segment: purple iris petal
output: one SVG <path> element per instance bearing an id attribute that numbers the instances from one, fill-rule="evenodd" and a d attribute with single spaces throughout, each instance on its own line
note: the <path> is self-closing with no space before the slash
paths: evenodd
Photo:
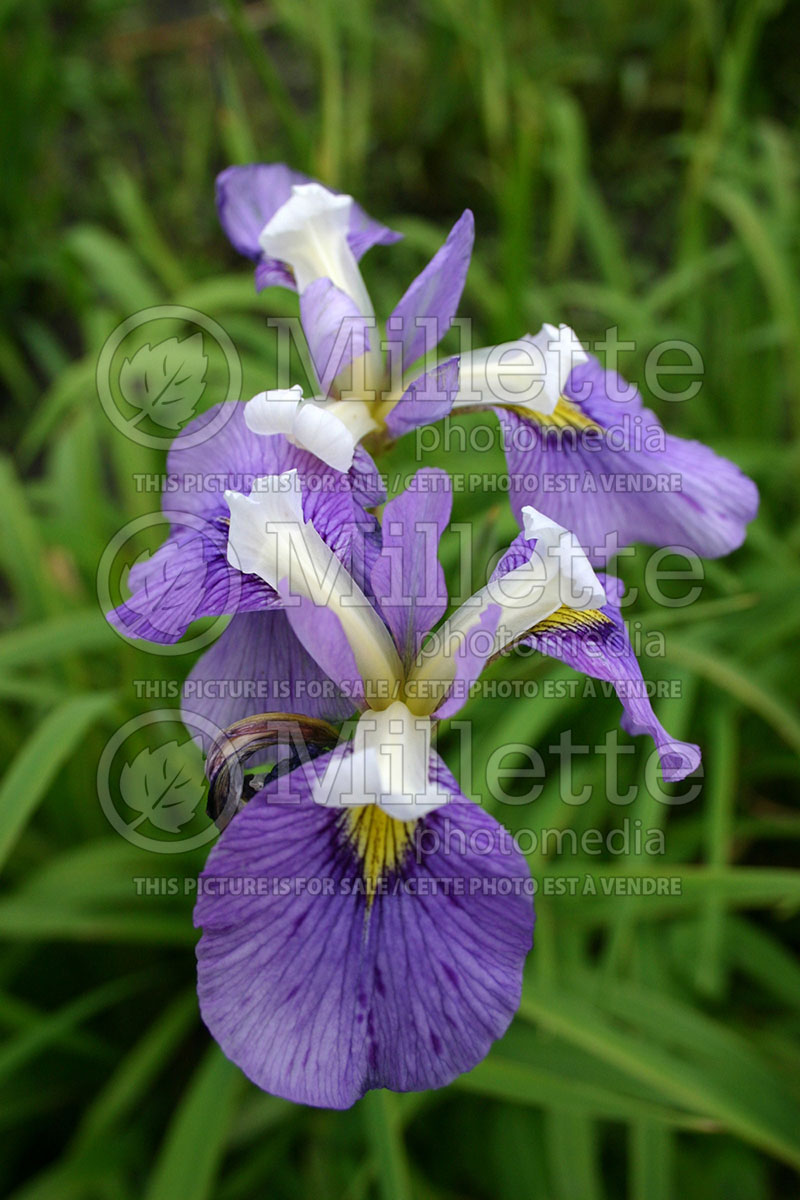
<path id="1" fill-rule="evenodd" d="M 702 556 L 715 557 L 728 553 L 743 542 L 746 525 L 757 512 L 758 494 L 755 485 L 736 466 L 701 443 L 665 434 L 655 415 L 643 407 L 639 392 L 614 372 L 606 371 L 594 358 L 572 370 L 564 396 L 601 430 L 546 431 L 534 420 L 500 407 L 495 409 L 504 431 L 512 508 L 520 522 L 522 505 L 530 504 L 575 532 L 593 562 L 602 563 L 619 548 L 637 541 L 662 546 L 674 546 Z M 558 483 L 557 488 L 547 487 L 548 476 Z"/>
<path id="2" fill-rule="evenodd" d="M 317 377 L 324 395 L 328 396 L 334 379 L 354 361 L 370 350 L 369 321 L 359 310 L 352 298 L 326 278 L 319 278 L 307 287 L 300 297 L 300 315 Z"/>
<path id="3" fill-rule="evenodd" d="M 240 253 L 254 260 L 265 258 L 259 243 L 259 235 L 272 216 L 290 198 L 292 186 L 311 182 L 309 177 L 282 164 L 253 164 L 229 167 L 218 175 L 216 181 L 216 199 L 218 214 L 222 227 L 235 249 Z M 294 286 L 291 272 L 283 268 L 287 277 L 287 286 Z"/>
<path id="4" fill-rule="evenodd" d="M 324 673 L 294 634 L 285 613 L 275 610 L 236 615 L 216 642 L 198 660 L 183 685 L 182 706 L 188 713 L 201 715 L 221 730 L 246 717 L 265 712 L 300 713 L 308 717 L 340 722 L 352 714 L 354 705 Z"/>
<path id="5" fill-rule="evenodd" d="M 536 538 L 528 539 L 522 531 L 512 541 L 502 555 L 492 573 L 491 580 L 496 580 L 530 561 L 532 553 L 536 546 Z"/>
<path id="6" fill-rule="evenodd" d="M 366 252 L 376 245 L 391 245 L 403 239 L 403 234 L 388 227 L 370 217 L 361 206 L 354 202 L 351 207 L 349 227 L 347 241 L 357 261 L 361 259 Z"/>
<path id="7" fill-rule="evenodd" d="M 215 521 L 204 522 L 187 514 L 188 526 L 178 526 L 163 545 L 146 561 L 136 563 L 130 570 L 128 581 L 132 596 L 106 615 L 113 628 L 128 637 L 164 644 L 179 640 L 193 621 L 202 617 L 237 612 L 245 613 L 277 606 L 280 602 L 274 590 L 256 576 L 246 576 L 230 567 L 226 559 L 227 527 Z"/>
<path id="8" fill-rule="evenodd" d="M 673 739 L 655 716 L 644 684 L 641 670 L 632 648 L 619 606 L 624 590 L 623 583 L 613 576 L 598 575 L 609 601 L 600 611 L 608 620 L 589 627 L 571 628 L 568 620 L 563 630 L 553 629 L 525 639 L 526 644 L 565 663 L 586 675 L 613 683 L 623 707 L 622 727 L 632 735 L 647 734 L 653 739 L 659 754 L 663 776 L 666 781 L 679 781 L 698 768 L 701 757 L 698 745 Z"/>
<path id="9" fill-rule="evenodd" d="M 445 242 L 423 270 L 410 285 L 387 322 L 387 337 L 390 343 L 400 342 L 401 358 L 398 370 L 403 374 L 421 357 L 436 347 L 450 327 L 461 297 L 471 257 L 474 240 L 474 217 L 470 210 L 466 210 L 453 227 Z"/>
<path id="10" fill-rule="evenodd" d="M 386 497 L 384 480 L 376 465 L 368 453 L 362 447 L 357 446 L 355 451 L 353 465 L 347 475 L 348 485 L 356 502 L 363 508 L 375 507 L 383 503 Z"/>
<path id="11" fill-rule="evenodd" d="M 364 685 L 352 649 L 345 635 L 338 617 L 332 610 L 314 603 L 308 597 L 293 595 L 288 589 L 283 596 L 288 620 L 295 638 L 318 663 L 322 677 L 329 676 L 354 701 L 351 711 L 356 702 L 363 708 Z"/>
<path id="12" fill-rule="evenodd" d="M 454 651 L 455 671 L 453 682 L 443 703 L 438 706 L 435 714 L 438 719 L 445 719 L 455 714 L 462 708 L 469 698 L 470 689 L 480 676 L 494 648 L 494 638 L 502 616 L 502 611 L 500 605 L 490 605 Z"/>
<path id="13" fill-rule="evenodd" d="M 371 573 L 372 590 L 401 655 L 408 666 L 417 652 L 424 636 L 443 616 L 448 604 L 447 589 L 443 570 L 438 559 L 438 544 L 450 517 L 452 502 L 450 476 L 441 469 L 425 468 L 416 473 L 409 488 L 385 506 L 381 524 L 383 547 Z"/>
<path id="14" fill-rule="evenodd" d="M 410 431 L 443 418 L 450 412 L 453 400 L 458 390 L 460 356 L 455 356 L 440 363 L 413 381 L 408 387 L 398 402 L 389 412 L 385 419 L 386 428 L 390 435 L 396 438 Z"/>
<path id="15" fill-rule="evenodd" d="M 225 1052 L 259 1087 L 297 1102 L 336 1108 L 350 1107 L 369 1087 L 388 1087 L 401 1092 L 442 1086 L 480 1061 L 508 1026 L 520 1000 L 523 964 L 532 940 L 533 912 L 528 866 L 498 822 L 462 796 L 445 765 L 433 753 L 430 766 L 441 786 L 451 792 L 452 802 L 412 826 L 393 823 L 384 861 L 378 846 L 388 820 L 377 809 L 360 815 L 377 824 L 364 838 L 373 859 L 387 864 L 371 876 L 353 838 L 353 810 L 332 810 L 315 805 L 309 794 L 309 771 L 322 772 L 327 755 L 267 786 L 230 824 L 208 858 L 194 920 L 204 930 L 198 946 L 198 991 L 203 1019 Z M 369 899 L 365 880 L 373 880 Z"/>
<path id="16" fill-rule="evenodd" d="M 168 485 L 162 497 L 163 512 L 178 524 L 181 513 L 192 513 L 207 520 L 230 516 L 223 492 L 231 490 L 249 494 L 254 481 L 263 475 L 280 474 L 296 469 L 303 483 L 305 513 L 341 558 L 351 539 L 353 522 L 362 520 L 362 508 L 382 502 L 382 484 L 375 464 L 363 449 L 357 449 L 352 469 L 344 475 L 339 475 L 309 452 L 294 445 L 281 435 L 268 436 L 257 434 L 248 428 L 244 418 L 245 404 L 225 402 L 234 411 L 223 427 L 198 444 L 186 447 L 180 443 L 170 450 L 167 460 Z M 213 424 L 219 404 L 197 417 L 185 430 L 193 433 Z"/>
<path id="17" fill-rule="evenodd" d="M 292 186 L 314 182 L 311 178 L 282 164 L 250 164 L 229 167 L 217 177 L 216 186 L 217 209 L 221 225 L 236 250 L 257 262 L 256 285 L 258 290 L 273 285 L 295 288 L 294 275 L 283 263 L 266 255 L 259 244 L 259 234 L 279 208 L 290 199 Z M 370 218 L 356 202 L 351 205 L 348 243 L 356 258 L 360 259 L 366 251 L 376 244 L 390 244 L 399 240 L 402 236 Z"/>
<path id="18" fill-rule="evenodd" d="M 244 422 L 244 404 L 238 404 L 224 426 L 200 443 L 172 448 L 167 459 L 168 484 L 161 503 L 171 527 L 168 539 L 150 559 L 133 567 L 128 580 L 133 595 L 108 615 L 109 622 L 128 636 L 164 643 L 178 641 L 193 620 L 203 616 L 216 616 L 274 608 L 279 602 L 275 591 L 257 577 L 236 572 L 227 562 L 228 508 L 223 495 L 227 489 L 249 494 L 255 479 L 297 469 L 303 488 L 303 512 L 341 561 L 356 574 L 365 572 L 374 555 L 375 518 L 363 508 L 382 500 L 380 479 L 371 458 L 359 447 L 349 473 L 337 474 L 306 451 L 292 445 L 282 435 L 264 436 L 253 433 Z M 186 430 L 196 432 L 208 426 L 213 429 L 218 406 L 199 416 Z"/>

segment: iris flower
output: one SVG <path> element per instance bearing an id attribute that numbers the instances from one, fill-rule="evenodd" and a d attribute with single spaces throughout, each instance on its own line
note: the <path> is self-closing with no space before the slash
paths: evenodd
<path id="1" fill-rule="evenodd" d="M 172 447 L 167 460 L 168 487 L 162 495 L 162 510 L 171 530 L 167 539 L 152 556 L 134 564 L 127 579 L 132 596 L 107 615 L 111 623 L 125 635 L 164 644 L 177 641 L 196 618 L 280 608 L 280 599 L 262 580 L 244 575 L 227 557 L 229 515 L 224 492 L 231 487 L 251 487 L 254 480 L 266 474 L 297 471 L 306 514 L 334 552 L 356 570 L 366 552 L 365 543 L 376 528 L 376 519 L 366 511 L 384 499 L 378 471 L 368 454 L 359 447 L 348 474 L 340 475 L 322 467 L 317 458 L 278 435 L 267 437 L 254 435 L 245 422 L 244 403 L 230 403 L 211 408 L 187 426 L 180 443 Z M 220 427 L 218 413 L 223 407 L 231 413 Z M 211 430 L 207 439 L 200 437 L 204 428 Z"/>
<path id="2" fill-rule="evenodd" d="M 226 746 L 242 757 L 225 777 L 239 805 L 209 857 L 198 891 L 198 991 L 203 1018 L 225 1053 L 261 1088 L 294 1101 L 344 1109 L 374 1086 L 411 1091 L 441 1086 L 475 1065 L 506 1030 L 518 1006 L 534 922 L 533 885 L 526 860 L 501 825 L 463 792 L 434 747 L 437 726 L 464 706 L 487 664 L 521 644 L 615 685 L 626 731 L 652 737 L 665 780 L 681 780 L 700 764 L 698 746 L 671 738 L 653 711 L 620 613 L 622 584 L 594 567 L 633 540 L 721 555 L 738 545 L 758 503 L 754 486 L 733 466 L 702 445 L 667 436 L 637 392 L 587 354 L 564 324 L 431 364 L 434 349 L 453 322 L 470 262 L 475 224 L 468 210 L 398 302 L 381 332 L 358 262 L 369 248 L 400 236 L 369 217 L 354 201 L 280 165 L 253 165 L 224 171 L 216 184 L 220 218 L 234 246 L 255 261 L 256 285 L 294 288 L 317 382 L 313 397 L 291 387 L 212 409 L 187 428 L 169 457 L 163 509 L 171 531 L 158 551 L 130 571 L 131 596 L 108 616 L 124 634 L 163 643 L 178 641 L 196 617 L 230 616 L 230 624 L 191 670 L 182 703 L 231 735 L 205 744 L 212 782 Z M 450 606 L 437 550 L 452 508 L 448 473 L 425 468 L 375 517 L 386 496 L 363 439 L 373 448 L 451 413 L 492 408 L 502 429 L 513 510 L 521 529 L 484 585 L 461 605 Z M 244 795 L 243 762 L 258 752 L 275 768 Z M 304 737 L 290 746 L 279 744 L 292 729 Z"/>
<path id="3" fill-rule="evenodd" d="M 177 642 L 195 619 L 232 616 L 224 630 L 184 683 L 184 711 L 199 713 L 219 729 L 265 708 L 265 696 L 278 698 L 292 709 L 301 698 L 307 714 L 315 718 L 341 720 L 350 710 L 333 689 L 312 691 L 304 685 L 318 676 L 318 668 L 297 643 L 282 609 L 281 597 L 263 579 L 228 561 L 229 510 L 224 497 L 228 488 L 249 488 L 263 474 L 295 471 L 304 513 L 331 551 L 360 579 L 370 567 L 378 523 L 369 510 L 384 500 L 381 480 L 369 455 L 359 446 L 347 474 L 337 474 L 308 452 L 291 444 L 282 436 L 258 437 L 245 425 L 243 403 L 226 402 L 198 416 L 167 456 L 167 486 L 161 499 L 164 516 L 171 526 L 168 538 L 153 554 L 131 566 L 127 582 L 132 595 L 107 615 L 111 624 L 126 636 L 162 644 Z M 217 416 L 221 407 L 231 410 L 222 424 Z M 211 431 L 207 439 L 200 436 L 206 427 Z M 209 749 L 209 739 L 203 735 L 204 749 Z"/>
<path id="4" fill-rule="evenodd" d="M 198 946 L 198 991 L 204 1020 L 224 1051 L 261 1088 L 296 1101 L 337 1108 L 349 1106 L 370 1087 L 412 1090 L 441 1086 L 478 1062 L 507 1027 L 519 1002 L 523 963 L 531 943 L 533 915 L 528 867 L 502 826 L 465 796 L 431 744 L 435 724 L 459 711 L 486 663 L 522 638 L 588 672 L 618 683 L 641 678 L 613 601 L 572 535 L 530 507 L 523 509 L 524 532 L 512 543 L 489 582 L 442 622 L 448 603 L 437 545 L 450 516 L 449 480 L 444 471 L 420 470 L 408 490 L 385 506 L 381 541 L 367 580 L 357 581 L 307 518 L 296 472 L 258 479 L 249 495 L 230 491 L 229 558 L 278 594 L 298 645 L 349 702 L 356 728 L 331 749 L 270 780 L 224 830 L 204 871 L 194 920 L 204 931 Z M 670 740 L 645 699 L 629 700 L 620 688 L 632 728 L 651 733 L 660 749 L 665 777 L 681 778 L 698 763 L 697 747 Z"/>
<path id="5" fill-rule="evenodd" d="M 246 420 L 258 433 L 282 432 L 341 471 L 350 465 L 355 444 L 368 433 L 394 437 L 458 411 L 492 408 L 500 420 L 508 467 L 510 500 L 518 520 L 525 505 L 533 505 L 575 532 L 594 562 L 602 563 L 624 546 L 639 541 L 714 557 L 738 548 L 759 504 L 755 486 L 737 467 L 702 444 L 666 434 L 654 414 L 643 408 L 639 392 L 585 354 L 572 329 L 545 324 L 538 334 L 454 356 L 422 372 L 418 365 L 450 328 L 464 285 L 475 233 L 472 213 L 465 211 L 438 252 L 402 297 L 386 323 L 387 356 L 381 355 L 373 308 L 357 262 L 368 247 L 398 237 L 368 217 L 350 197 L 334 193 L 279 164 L 228 168 L 217 180 L 220 221 L 235 247 L 256 261 L 256 285 L 282 284 L 299 290 L 301 320 L 318 378 L 319 395 L 304 401 L 300 389 L 262 392 L 248 404 Z"/>
<path id="6" fill-rule="evenodd" d="M 283 433 L 341 471 L 349 466 L 355 444 L 370 432 L 394 437 L 444 415 L 450 408 L 504 393 L 516 406 L 554 407 L 573 365 L 586 359 L 575 334 L 566 327 L 545 326 L 536 336 L 464 354 L 427 373 L 419 366 L 450 328 L 461 297 L 474 241 L 474 219 L 469 209 L 463 213 L 436 254 L 398 302 L 387 321 L 383 354 L 373 307 L 357 261 L 368 246 L 395 239 L 384 227 L 370 221 L 350 197 L 335 193 L 281 166 L 231 167 L 217 179 L 217 200 L 221 222 L 234 246 L 256 261 L 256 286 L 271 282 L 298 288 L 301 320 L 319 385 L 319 395 L 304 400 L 300 388 L 262 392 L 249 402 L 245 419 L 259 433 Z"/>

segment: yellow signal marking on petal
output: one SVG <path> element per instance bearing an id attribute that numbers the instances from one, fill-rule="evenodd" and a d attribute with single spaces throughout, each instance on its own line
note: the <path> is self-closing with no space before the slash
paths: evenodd
<path id="1" fill-rule="evenodd" d="M 561 395 L 554 411 L 550 414 L 545 414 L 520 406 L 514 406 L 514 412 L 532 422 L 547 428 L 562 429 L 594 429 L 601 430 L 601 426 L 591 418 L 586 415 L 571 401 Z"/>
<path id="2" fill-rule="evenodd" d="M 346 837 L 351 843 L 360 861 L 366 888 L 368 906 L 372 904 L 380 880 L 397 871 L 410 848 L 416 821 L 402 822 L 390 816 L 375 804 L 343 809 L 343 824 Z"/>
<path id="3" fill-rule="evenodd" d="M 550 633 L 594 633 L 614 625 L 612 620 L 599 609 L 576 610 L 567 606 L 563 606 L 555 612 L 532 627 L 529 633 L 533 635 L 540 635 Z"/>

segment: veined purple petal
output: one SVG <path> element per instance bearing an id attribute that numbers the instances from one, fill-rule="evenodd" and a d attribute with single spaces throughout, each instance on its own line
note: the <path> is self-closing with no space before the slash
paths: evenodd
<path id="1" fill-rule="evenodd" d="M 336 1108 L 350 1107 L 369 1088 L 385 1086 L 401 1092 L 442 1086 L 477 1063 L 507 1027 L 519 1003 L 523 965 L 533 930 L 532 888 L 526 863 L 498 822 L 462 796 L 445 765 L 433 753 L 430 767 L 442 786 L 452 792 L 452 802 L 417 823 L 394 822 L 375 808 L 334 811 L 311 802 L 308 772 L 322 772 L 327 755 L 267 786 L 230 824 L 211 853 L 202 881 L 194 922 L 204 930 L 198 946 L 198 991 L 203 1019 L 224 1051 L 259 1087 L 297 1102 Z"/>
<path id="2" fill-rule="evenodd" d="M 180 514 L 191 513 L 207 520 L 229 516 L 223 493 L 231 490 L 249 494 L 255 480 L 266 475 L 276 475 L 297 469 L 304 491 L 304 512 L 338 554 L 343 549 L 354 522 L 362 519 L 362 508 L 382 502 L 382 487 L 377 468 L 363 448 L 358 448 L 350 471 L 343 474 L 335 472 L 306 450 L 292 444 L 281 434 L 266 436 L 255 433 L 247 426 L 244 415 L 245 404 L 236 402 L 233 414 L 221 429 L 204 441 L 189 446 L 177 445 L 169 452 L 167 460 L 167 484 L 162 499 L 163 512 L 178 524 Z M 212 423 L 219 406 L 215 406 L 192 421 L 186 430 L 195 434 Z M 344 530 L 337 536 L 337 527 Z"/>
<path id="3" fill-rule="evenodd" d="M 406 665 L 413 660 L 425 635 L 444 614 L 448 603 L 447 587 L 438 555 L 439 542 L 450 518 L 452 503 L 450 477 L 444 470 L 425 468 L 416 473 L 406 490 L 385 506 L 381 524 L 382 550 L 371 572 L 372 591 Z"/>
<path id="4" fill-rule="evenodd" d="M 128 637 L 164 644 L 179 640 L 193 621 L 202 617 L 262 610 L 278 606 L 280 601 L 275 591 L 257 577 L 244 575 L 229 566 L 226 558 L 227 528 L 214 521 L 203 522 L 189 516 L 190 526 L 179 527 L 150 558 L 133 566 L 127 579 L 132 596 L 106 615 L 114 628 Z"/>
<path id="5" fill-rule="evenodd" d="M 216 642 L 198 660 L 182 687 L 182 707 L 190 713 L 202 716 L 221 730 L 246 717 L 265 712 L 301 713 L 305 716 L 339 723 L 353 713 L 354 705 L 322 670 L 295 635 L 284 611 L 275 610 L 235 616 Z"/>
<path id="6" fill-rule="evenodd" d="M 474 240 L 474 218 L 471 210 L 466 210 L 453 227 L 445 242 L 410 286 L 394 310 L 387 323 L 387 338 L 390 343 L 400 343 L 401 359 L 399 370 L 403 374 L 419 359 L 437 346 L 450 327 L 461 297 L 471 257 Z"/>
<path id="7" fill-rule="evenodd" d="M 345 695 L 352 700 L 351 711 L 355 707 L 363 707 L 364 682 L 357 666 L 354 654 L 337 616 L 331 609 L 315 604 L 305 596 L 287 594 L 283 597 L 287 617 L 294 637 L 316 661 L 322 674 L 332 678 Z"/>
<path id="8" fill-rule="evenodd" d="M 645 687 L 641 670 L 632 648 L 619 607 L 624 588 L 620 580 L 612 576 L 599 575 L 609 602 L 596 612 L 574 612 L 562 610 L 546 622 L 544 631 L 525 639 L 525 643 L 591 677 L 612 682 L 623 707 L 623 727 L 633 735 L 646 734 L 652 738 L 658 750 L 664 780 L 679 781 L 698 768 L 701 757 L 698 745 L 673 739 L 655 716 Z"/>
<path id="9" fill-rule="evenodd" d="M 435 714 L 438 719 L 445 719 L 455 714 L 462 708 L 469 698 L 470 690 L 481 674 L 495 647 L 495 635 L 502 616 L 502 611 L 499 605 L 493 605 L 487 609 L 466 636 L 458 645 L 454 653 L 455 665 L 455 675 L 446 697 L 436 710 Z"/>
<path id="10" fill-rule="evenodd" d="M 528 562 L 536 545 L 536 538 L 528 539 L 524 532 L 520 532 L 513 540 L 502 555 L 492 573 L 491 580 L 495 580 Z"/>
<path id="11" fill-rule="evenodd" d="M 326 278 L 319 278 L 309 285 L 300 297 L 300 312 L 303 328 L 323 395 L 328 395 L 334 380 L 355 360 L 364 356 L 370 349 L 369 319 L 360 312 L 353 299 Z"/>
<path id="12" fill-rule="evenodd" d="M 455 356 L 440 363 L 413 381 L 396 404 L 389 412 L 385 419 L 386 428 L 391 436 L 397 438 L 410 431 L 443 418 L 450 412 L 454 398 L 458 390 L 459 372 L 459 356 Z"/>
<path id="13" fill-rule="evenodd" d="M 309 177 L 280 163 L 270 164 L 250 164 L 230 167 L 221 172 L 216 179 L 216 199 L 219 219 L 226 234 L 236 250 L 255 261 L 262 256 L 258 235 L 274 214 L 290 197 L 292 187 L 311 182 Z"/>
<path id="14" fill-rule="evenodd" d="M 253 164 L 229 167 L 217 177 L 216 186 L 217 209 L 222 227 L 235 249 L 256 262 L 256 285 L 258 290 L 273 285 L 296 288 L 292 272 L 281 262 L 264 254 L 259 243 L 259 234 L 274 214 L 290 198 L 292 186 L 315 182 L 310 177 L 279 164 Z M 356 258 L 360 259 L 366 251 L 376 244 L 390 244 L 400 239 L 402 235 L 391 230 L 369 217 L 355 201 L 351 207 L 348 242 Z"/>
<path id="15" fill-rule="evenodd" d="M 665 434 L 655 415 L 643 407 L 639 392 L 614 372 L 606 371 L 594 358 L 572 370 L 564 395 L 577 416 L 572 428 L 554 428 L 549 418 L 532 419 L 506 408 L 495 408 L 504 432 L 512 508 L 520 521 L 522 505 L 531 504 L 575 532 L 594 563 L 602 563 L 618 549 L 636 541 L 677 548 L 703 556 L 716 557 L 737 548 L 743 540 L 746 525 L 756 514 L 759 498 L 754 484 L 735 465 L 702 444 Z"/>
<path id="16" fill-rule="evenodd" d="M 384 481 L 374 461 L 360 445 L 355 451 L 353 464 L 348 474 L 348 485 L 355 501 L 363 508 L 375 507 L 383 503 L 386 498 Z"/>
<path id="17" fill-rule="evenodd" d="M 350 471 L 340 475 L 308 452 L 290 444 L 282 435 L 264 436 L 252 433 L 244 421 L 244 404 L 238 404 L 232 417 L 206 441 L 171 449 L 167 462 L 168 484 L 161 502 L 172 529 L 166 542 L 148 560 L 133 567 L 128 578 L 132 596 L 109 615 L 110 622 L 127 636 L 165 643 L 178 641 L 192 621 L 201 617 L 251 612 L 275 607 L 280 603 L 274 590 L 256 576 L 242 574 L 227 564 L 229 510 L 223 495 L 227 489 L 249 494 L 256 478 L 297 470 L 303 490 L 303 513 L 342 562 L 358 577 L 368 572 L 375 554 L 376 518 L 364 509 L 383 500 L 382 484 L 374 463 L 364 450 L 358 447 Z M 214 425 L 215 407 L 191 422 L 195 432 Z"/>

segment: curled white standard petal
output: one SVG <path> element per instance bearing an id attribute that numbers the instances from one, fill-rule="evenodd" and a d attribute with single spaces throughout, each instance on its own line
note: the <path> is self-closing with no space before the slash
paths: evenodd
<path id="1" fill-rule="evenodd" d="M 345 472 L 351 467 L 357 443 L 367 432 L 377 428 L 366 404 L 359 401 L 319 401 L 302 399 L 302 389 L 297 385 L 291 389 L 266 391 L 258 394 L 246 404 L 244 414 L 247 427 L 259 435 L 283 434 L 294 444 L 307 450 L 336 471 Z"/>
<path id="2" fill-rule="evenodd" d="M 537 539 L 527 561 L 492 580 L 466 601 L 439 629 L 419 654 L 409 675 L 418 693 L 431 695 L 430 712 L 434 709 L 455 677 L 458 654 L 489 608 L 498 605 L 500 612 L 493 643 L 483 658 L 489 658 L 511 644 L 534 626 L 564 606 L 578 610 L 597 609 L 606 603 L 605 593 L 575 535 L 532 508 L 527 506 L 523 511 L 526 538 Z M 427 693 L 418 686 L 426 684 Z"/>
<path id="3" fill-rule="evenodd" d="M 349 470 L 352 464 L 356 445 L 356 440 L 351 432 L 338 416 L 335 403 L 329 406 L 308 402 L 300 406 L 295 418 L 292 430 L 292 439 L 335 470 L 342 472 Z"/>
<path id="4" fill-rule="evenodd" d="M 449 795 L 439 789 L 437 782 L 429 778 L 429 761 L 432 723 L 428 717 L 414 716 L 403 702 L 396 701 L 381 712 L 370 710 L 362 714 L 356 726 L 352 750 L 332 756 L 322 777 L 317 779 L 312 790 L 314 801 L 328 807 L 354 807 L 375 803 L 388 815 L 400 821 L 416 820 L 448 802 Z"/>
<path id="5" fill-rule="evenodd" d="M 244 411 L 245 423 L 251 431 L 260 435 L 269 435 L 278 434 L 291 435 L 296 416 L 302 397 L 302 389 L 298 384 L 291 388 L 270 390 L 259 393 L 246 403 Z"/>
<path id="6" fill-rule="evenodd" d="M 289 264 L 294 274 L 298 289 L 302 293 L 315 279 L 326 278 L 352 298 L 363 315 L 372 317 L 373 309 L 355 257 L 347 241 L 352 201 L 351 196 L 335 194 L 317 183 L 293 185 L 291 197 L 273 216 L 260 233 L 259 242 L 266 255 Z"/>
<path id="7" fill-rule="evenodd" d="M 362 679 L 373 686 L 378 694 L 391 696 L 403 674 L 400 659 L 385 625 L 346 568 L 303 514 L 300 480 L 295 470 L 280 475 L 261 477 L 255 481 L 249 497 L 229 490 L 224 494 L 231 513 L 227 549 L 228 564 L 241 572 L 257 575 L 274 588 L 288 601 L 292 597 L 305 597 L 317 606 L 330 608 L 338 618 Z"/>
<path id="8" fill-rule="evenodd" d="M 574 332 L 567 325 L 553 326 L 546 323 L 536 335 L 527 335 L 517 340 L 465 353 L 460 357 L 458 390 L 453 407 L 504 405 L 525 408 L 548 415 L 554 411 L 572 369 L 587 358 Z"/>
<path id="9" fill-rule="evenodd" d="M 522 510 L 525 538 L 536 541 L 534 553 L 554 564 L 558 572 L 559 590 L 562 605 L 580 610 L 601 608 L 607 602 L 606 594 L 575 534 L 561 526 L 542 513 L 530 506 L 525 506 Z"/>

